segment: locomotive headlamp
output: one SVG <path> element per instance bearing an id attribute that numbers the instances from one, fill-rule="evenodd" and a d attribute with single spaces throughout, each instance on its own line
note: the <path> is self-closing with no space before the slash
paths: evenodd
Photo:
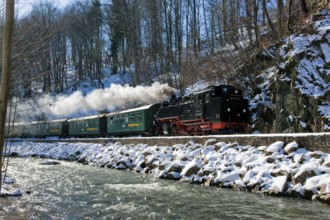
<path id="1" fill-rule="evenodd" d="M 232 110 L 229 108 L 227 108 L 227 112 L 230 112 Z"/>
<path id="2" fill-rule="evenodd" d="M 235 90 L 235 94 L 239 93 L 238 92 L 238 90 Z"/>
<path id="3" fill-rule="evenodd" d="M 246 109 L 243 109 L 243 113 L 246 113 Z"/>

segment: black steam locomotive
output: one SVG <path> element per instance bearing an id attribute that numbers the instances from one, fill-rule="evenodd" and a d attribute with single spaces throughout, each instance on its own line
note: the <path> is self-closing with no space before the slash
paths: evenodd
<path id="1" fill-rule="evenodd" d="M 248 128 L 248 101 L 244 99 L 241 91 L 232 86 L 226 85 L 221 85 L 219 86 L 212 86 L 202 91 L 193 94 L 188 97 L 178 98 L 174 97 L 173 96 L 169 102 L 164 102 L 160 108 L 156 120 L 156 124 L 162 127 L 157 129 L 163 134 L 172 135 L 190 135 L 223 133 L 242 132 Z"/>
<path id="2" fill-rule="evenodd" d="M 50 136 L 69 137 L 96 137 L 107 136 L 144 135 L 197 135 L 242 132 L 248 128 L 248 101 L 244 99 L 241 91 L 232 86 L 225 85 L 207 87 L 204 91 L 197 92 L 186 97 L 178 98 L 172 95 L 171 100 L 159 103 L 140 107 L 117 112 L 106 113 L 92 116 L 67 119 L 15 124 L 7 127 L 8 132 L 8 136 L 25 137 L 46 137 Z"/>

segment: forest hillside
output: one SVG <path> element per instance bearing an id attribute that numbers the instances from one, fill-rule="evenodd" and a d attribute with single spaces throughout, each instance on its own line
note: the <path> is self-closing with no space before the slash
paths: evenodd
<path id="1" fill-rule="evenodd" d="M 150 1 L 144 0 L 77 0 L 62 8 L 58 8 L 52 0 L 45 0 L 33 4 L 31 11 L 17 15 L 15 28 L 13 73 L 10 112 L 18 120 L 36 120 L 64 117 L 64 113 L 70 113 L 72 117 L 125 108 L 163 100 L 174 92 L 181 96 L 213 84 L 231 84 L 243 90 L 246 97 L 250 100 L 252 132 L 309 132 L 329 130 L 329 36 L 328 32 L 329 1 L 325 0 L 225 0 L 189 0 L 185 1 L 169 0 Z"/>

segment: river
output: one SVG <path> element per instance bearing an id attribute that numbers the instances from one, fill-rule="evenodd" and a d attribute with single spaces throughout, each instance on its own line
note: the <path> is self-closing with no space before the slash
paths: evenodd
<path id="1" fill-rule="evenodd" d="M 40 165 L 43 159 L 27 158 L 11 158 L 8 173 L 17 180 L 16 186 L 31 190 L 32 194 L 25 194 L 21 197 L 0 198 L 0 219 L 114 219 L 319 219 L 327 219 L 330 215 L 330 206 L 323 204 L 306 200 L 275 197 L 212 187 L 207 187 L 174 181 L 155 179 L 146 174 L 132 173 L 128 171 L 123 171 L 82 165 L 75 162 L 69 162 L 61 161 L 61 165 Z"/>

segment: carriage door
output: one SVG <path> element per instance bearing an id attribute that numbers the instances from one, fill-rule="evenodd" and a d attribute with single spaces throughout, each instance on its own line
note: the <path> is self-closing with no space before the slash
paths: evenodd
<path id="1" fill-rule="evenodd" d="M 195 101 L 194 99 L 195 105 L 195 119 L 199 119 L 204 118 L 204 98 L 203 93 L 200 93 L 195 95 Z"/>

